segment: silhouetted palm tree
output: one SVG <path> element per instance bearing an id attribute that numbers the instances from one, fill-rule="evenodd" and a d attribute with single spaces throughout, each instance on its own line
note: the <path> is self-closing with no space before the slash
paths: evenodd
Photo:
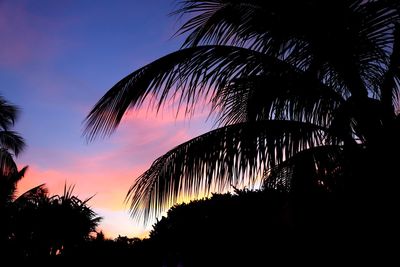
<path id="1" fill-rule="evenodd" d="M 172 99 L 188 115 L 192 114 L 202 99 L 209 100 L 212 113 L 217 115 L 218 128 L 179 145 L 157 159 L 147 171 L 138 178 L 128 192 L 133 216 L 153 217 L 184 195 L 196 196 L 204 190 L 222 191 L 231 185 L 246 184 L 251 185 L 264 179 L 265 186 L 290 191 L 328 191 L 353 190 L 360 181 L 375 179 L 383 167 L 392 171 L 396 161 L 382 155 L 382 147 L 398 147 L 399 119 L 396 112 L 399 108 L 400 28 L 400 3 L 393 0 L 374 1 L 370 0 L 247 0 L 182 0 L 176 13 L 188 19 L 177 33 L 187 35 L 182 48 L 139 69 L 122 79 L 103 96 L 87 116 L 85 133 L 90 140 L 98 136 L 106 136 L 113 132 L 128 109 L 139 109 L 148 99 L 152 108 L 159 110 L 167 100 Z M 372 168 L 367 171 L 361 171 L 366 165 Z M 360 180 L 364 175 L 371 179 Z"/>
<path id="2" fill-rule="evenodd" d="M 17 156 L 25 147 L 25 143 L 23 139 L 19 134 L 9 129 L 13 126 L 18 116 L 18 108 L 11 104 L 7 102 L 4 98 L 0 96 L 0 166 L 1 176 L 6 175 L 18 171 L 13 160 L 13 156 Z"/>
<path id="3" fill-rule="evenodd" d="M 4 98 L 0 96 L 0 216 L 3 226 L 0 231 L 0 243 L 8 239 L 10 233 L 12 208 L 9 206 L 15 198 L 16 188 L 17 184 L 25 174 L 27 167 L 25 167 L 19 171 L 13 158 L 16 156 L 24 149 L 25 145 L 23 138 L 19 136 L 16 132 L 9 130 L 14 124 L 18 116 L 18 108 L 7 102 Z"/>
<path id="4" fill-rule="evenodd" d="M 24 176 L 27 167 L 25 167 L 19 172 L 14 160 L 14 156 L 17 156 L 24 149 L 25 145 L 24 139 L 15 132 L 9 130 L 14 124 L 18 115 L 18 109 L 9 103 L 0 96 L 0 207 L 3 207 L 7 202 L 12 201 L 15 196 L 16 185 L 20 179 Z"/>

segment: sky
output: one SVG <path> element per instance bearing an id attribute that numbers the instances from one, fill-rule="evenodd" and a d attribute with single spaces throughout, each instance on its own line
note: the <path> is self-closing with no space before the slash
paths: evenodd
<path id="1" fill-rule="evenodd" d="M 146 227 L 129 217 L 128 206 L 124 202 L 127 191 L 137 177 L 147 169 L 155 159 L 177 145 L 211 128 L 205 112 L 199 112 L 189 120 L 168 110 L 158 115 L 145 109 L 129 112 L 117 130 L 111 137 L 88 143 L 82 135 L 83 121 L 93 105 L 116 83 L 125 76 L 144 65 L 179 48 L 182 38 L 170 38 L 179 26 L 178 18 L 167 15 L 176 8 L 174 0 L 95 0 L 0 0 L 0 94 L 22 110 L 15 128 L 26 140 L 27 148 L 16 160 L 20 168 L 29 164 L 29 170 L 18 186 L 19 194 L 39 184 L 45 183 L 51 194 L 61 194 L 65 183 L 75 186 L 75 193 L 81 200 L 95 195 L 89 204 L 103 219 L 100 227 L 109 238 L 120 236 L 143 237 L 151 227 L 152 222 Z"/>

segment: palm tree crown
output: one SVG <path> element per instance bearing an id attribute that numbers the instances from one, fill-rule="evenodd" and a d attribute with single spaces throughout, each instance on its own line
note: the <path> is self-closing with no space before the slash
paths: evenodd
<path id="1" fill-rule="evenodd" d="M 182 0 L 176 13 L 187 19 L 177 34 L 185 34 L 186 38 L 180 50 L 165 56 L 133 72 L 114 85 L 98 102 L 87 116 L 85 133 L 90 140 L 100 135 L 109 135 L 115 130 L 127 110 L 140 108 L 150 98 L 152 108 L 160 109 L 168 99 L 178 99 L 179 105 L 187 114 L 193 113 L 199 98 L 210 99 L 211 112 L 217 115 L 218 128 L 179 145 L 157 159 L 147 171 L 138 178 L 128 192 L 132 215 L 147 219 L 156 215 L 185 195 L 196 196 L 207 190 L 224 190 L 231 185 L 245 184 L 251 185 L 263 178 L 266 186 L 283 190 L 339 190 L 344 171 L 349 178 L 358 165 L 348 162 L 350 152 L 377 151 L 383 140 L 392 140 L 399 127 L 396 111 L 400 109 L 399 96 L 400 40 L 400 5 L 398 1 L 390 0 L 375 1 L 371 0 L 272 0 L 268 1 L 258 0 Z"/>
<path id="2" fill-rule="evenodd" d="M 9 129 L 14 125 L 14 124 L 18 116 L 18 108 L 7 102 L 4 98 L 0 96 L 0 191 L 0 206 L 3 207 L 8 202 L 13 200 L 17 182 L 24 176 L 27 167 L 25 167 L 19 172 L 14 159 L 25 147 L 25 140 L 17 133 Z"/>

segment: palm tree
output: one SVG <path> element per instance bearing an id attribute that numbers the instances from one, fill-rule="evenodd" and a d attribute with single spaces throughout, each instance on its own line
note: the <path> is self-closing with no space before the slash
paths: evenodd
<path id="1" fill-rule="evenodd" d="M 140 108 L 150 99 L 150 107 L 159 110 L 168 99 L 177 100 L 179 108 L 189 116 L 195 111 L 199 99 L 209 100 L 211 113 L 217 115 L 217 128 L 175 147 L 154 161 L 151 167 L 136 180 L 127 195 L 132 215 L 146 220 L 159 214 L 183 196 L 197 197 L 202 192 L 226 190 L 230 185 L 253 185 L 262 179 L 267 187 L 294 192 L 322 191 L 327 192 L 349 192 L 370 190 L 378 177 L 385 176 L 383 184 L 386 190 L 398 157 L 385 157 L 383 147 L 398 148 L 399 118 L 396 113 L 399 109 L 400 27 L 400 3 L 394 0 L 302 0 L 182 0 L 176 13 L 187 19 L 178 32 L 186 37 L 181 49 L 163 57 L 133 72 L 118 82 L 100 99 L 87 116 L 85 134 L 90 141 L 99 136 L 107 136 L 115 130 L 127 110 Z M 365 165 L 371 167 L 367 171 L 363 171 Z M 381 169 L 389 171 L 381 175 Z"/>
<path id="2" fill-rule="evenodd" d="M 26 167 L 19 171 L 13 159 L 25 148 L 25 143 L 22 137 L 17 133 L 9 129 L 14 125 L 14 124 L 18 116 L 18 108 L 7 102 L 4 98 L 0 96 L 0 182 L 1 186 L 0 190 L 0 206 L 4 206 L 7 201 L 11 201 L 14 196 L 17 182 L 23 177 L 27 167 Z"/>
<path id="3" fill-rule="evenodd" d="M 10 205 L 15 198 L 16 187 L 18 182 L 22 179 L 25 174 L 27 167 L 18 170 L 17 166 L 14 159 L 25 147 L 25 143 L 22 137 L 20 137 L 18 133 L 10 130 L 10 129 L 14 124 L 18 116 L 18 108 L 7 102 L 4 98 L 0 96 L 0 212 L 3 226 L 0 232 L 0 242 L 8 239 L 10 232 L 11 222 L 10 218 L 12 210 Z"/>
<path id="4" fill-rule="evenodd" d="M 4 98 L 0 96 L 0 169 L 2 175 L 7 175 L 16 171 L 16 167 L 12 159 L 13 156 L 17 156 L 25 148 L 25 143 L 23 139 L 19 134 L 15 132 L 10 130 L 10 129 L 14 124 L 18 116 L 19 111 L 17 107 L 7 102 Z"/>

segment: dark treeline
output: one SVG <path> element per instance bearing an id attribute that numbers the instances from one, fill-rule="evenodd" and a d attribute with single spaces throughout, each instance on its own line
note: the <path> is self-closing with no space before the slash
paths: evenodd
<path id="1" fill-rule="evenodd" d="M 101 232 L 76 246 L 71 250 L 54 258 L 46 257 L 59 262 L 73 262 L 78 260 L 93 263 L 112 262 L 121 264 L 134 259 L 131 266 L 265 266 L 278 263 L 282 264 L 294 262 L 311 262 L 328 259 L 331 263 L 347 261 L 353 261 L 358 258 L 363 259 L 370 251 L 369 242 L 364 243 L 360 240 L 369 240 L 372 235 L 358 236 L 354 230 L 361 229 L 369 231 L 361 226 L 354 227 L 343 213 L 344 205 L 334 195 L 316 192 L 301 196 L 285 192 L 265 188 L 257 191 L 243 190 L 236 190 L 232 193 L 216 194 L 209 198 L 176 205 L 169 210 L 166 217 L 163 217 L 154 224 L 148 239 L 120 237 L 113 240 L 105 239 Z M 381 253 L 375 249 L 374 253 Z"/>
<path id="2" fill-rule="evenodd" d="M 306 208 L 296 206 L 292 194 L 266 189 L 257 191 L 237 190 L 233 193 L 221 194 L 214 194 L 211 198 L 193 201 L 176 205 L 169 210 L 166 217 L 163 217 L 153 225 L 149 238 L 144 239 L 120 237 L 113 240 L 105 239 L 101 232 L 70 250 L 57 258 L 60 262 L 80 260 L 91 262 L 101 262 L 105 261 L 124 262 L 130 259 L 136 259 L 132 266 L 217 266 L 242 265 L 275 262 L 290 251 L 295 252 L 296 246 L 301 245 L 297 249 L 305 252 L 304 245 L 298 242 L 306 235 L 308 249 L 319 249 L 313 244 L 309 229 L 313 229 L 315 239 L 319 236 L 321 230 L 324 234 L 320 237 L 327 238 L 328 230 L 313 228 L 318 225 L 327 226 L 327 222 L 334 217 L 331 211 L 331 200 L 317 196 L 318 200 L 313 207 L 308 206 L 308 215 L 304 216 L 305 212 L 294 212 L 295 209 Z M 318 220 L 312 215 L 315 211 L 318 215 Z M 327 215 L 323 219 L 321 211 Z M 333 221 L 329 224 L 334 225 Z"/>

